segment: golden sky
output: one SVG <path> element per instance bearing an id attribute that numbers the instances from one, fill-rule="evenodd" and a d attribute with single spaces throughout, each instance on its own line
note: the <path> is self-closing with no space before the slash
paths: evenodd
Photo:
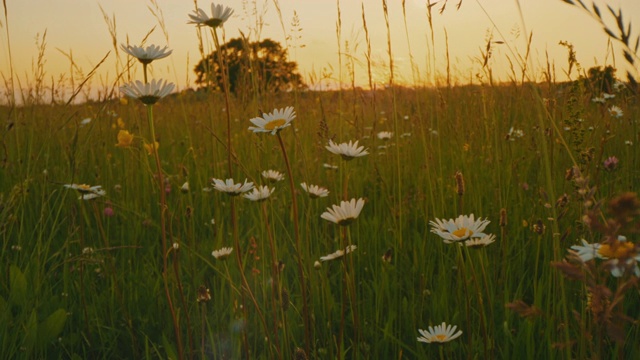
<path id="1" fill-rule="evenodd" d="M 480 57 L 489 37 L 504 44 L 495 44 L 491 65 L 495 79 L 507 81 L 509 74 L 508 58 L 512 60 L 519 75 L 518 58 L 526 52 L 526 32 L 532 32 L 531 63 L 539 80 L 548 58 L 554 67 L 558 80 L 565 80 L 567 50 L 557 43 L 563 40 L 574 44 L 579 62 L 586 69 L 595 65 L 613 65 L 624 70 L 624 61 L 616 43 L 611 51 L 607 38 L 598 24 L 584 12 L 559 0 L 520 0 L 523 18 L 519 16 L 517 0 L 464 0 L 460 10 L 455 9 L 458 0 L 449 0 L 446 12 L 438 14 L 439 4 L 433 8 L 433 45 L 424 0 L 405 0 L 406 19 L 402 12 L 402 0 L 387 0 L 396 82 L 430 84 L 434 78 L 443 79 L 446 73 L 447 41 L 452 76 L 457 83 L 479 82 L 476 74 L 481 72 Z M 121 52 L 118 66 L 107 21 L 114 23 L 117 43 L 139 44 L 145 35 L 155 27 L 146 44 L 168 45 L 174 52 L 170 57 L 153 63 L 153 76 L 165 78 L 176 83 L 180 89 L 190 86 L 195 78 L 193 68 L 200 58 L 196 27 L 187 23 L 195 5 L 190 0 L 6 0 L 8 18 L 0 17 L 0 73 L 5 78 L 10 78 L 8 32 L 14 73 L 24 88 L 35 79 L 34 69 L 38 56 L 38 44 L 46 31 L 45 62 L 46 82 L 56 81 L 70 72 L 69 54 L 85 76 L 106 54 L 110 53 L 91 82 L 93 87 L 110 86 L 126 58 Z M 307 81 L 327 76 L 323 84 L 351 83 L 347 63 L 354 62 L 356 83 L 366 87 L 366 45 L 362 19 L 363 6 L 371 40 L 374 81 L 379 85 L 388 82 L 389 73 L 386 25 L 381 0 L 225 0 L 218 3 L 234 8 L 235 14 L 224 26 L 224 36 L 228 39 L 238 36 L 241 31 L 252 39 L 267 38 L 288 44 L 290 59 L 298 62 L 301 73 Z M 606 4 L 622 9 L 627 18 L 640 23 L 640 2 L 636 0 L 603 1 L 595 0 L 610 23 L 614 24 L 606 9 Z M 339 7 L 341 24 L 340 39 L 343 66 L 340 72 L 337 22 Z M 210 34 L 204 31 L 206 52 L 213 48 Z M 197 5 L 210 14 L 210 2 L 199 1 Z M 299 33 L 293 24 L 294 12 L 299 19 Z M 411 72 L 411 58 L 417 68 L 417 73 Z M 134 77 L 142 76 L 139 70 Z"/>

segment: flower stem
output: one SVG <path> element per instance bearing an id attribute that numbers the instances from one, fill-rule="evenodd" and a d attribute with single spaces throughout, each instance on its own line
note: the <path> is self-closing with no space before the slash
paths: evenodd
<path id="1" fill-rule="evenodd" d="M 301 289 L 303 305 L 303 313 L 305 332 L 305 350 L 306 354 L 311 354 L 311 346 L 310 321 L 307 296 L 307 290 L 305 282 L 304 270 L 301 255 L 301 249 L 298 218 L 298 209 L 295 190 L 291 168 L 284 144 L 280 134 L 278 131 L 277 136 L 283 155 L 286 165 L 292 199 L 292 207 L 294 227 L 295 244 L 295 248 Z"/>
<path id="2" fill-rule="evenodd" d="M 147 114 L 151 136 L 151 142 L 156 165 L 158 187 L 160 194 L 160 202 L 161 208 L 160 214 L 161 232 L 163 261 L 162 274 L 165 292 L 172 318 L 175 335 L 178 348 L 178 355 L 180 359 L 184 359 L 184 355 L 183 350 L 178 321 L 169 288 L 167 271 L 168 267 L 167 236 L 166 221 L 165 217 L 167 208 L 166 201 L 166 196 L 164 188 L 164 179 L 158 152 L 158 148 L 155 144 L 156 139 L 153 116 L 153 106 L 147 106 Z M 146 82 L 146 66 L 144 66 L 145 80 Z"/>

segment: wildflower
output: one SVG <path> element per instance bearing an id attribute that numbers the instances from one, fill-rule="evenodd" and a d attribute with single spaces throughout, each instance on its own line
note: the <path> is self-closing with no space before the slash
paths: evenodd
<path id="1" fill-rule="evenodd" d="M 324 163 L 323 166 L 326 169 L 330 170 L 334 170 L 338 169 L 338 166 L 326 163 Z"/>
<path id="2" fill-rule="evenodd" d="M 581 240 L 582 245 L 574 245 L 569 248 L 582 262 L 587 262 L 596 259 L 602 259 L 606 260 L 611 259 L 632 259 L 635 261 L 640 261 L 640 255 L 635 254 L 635 244 L 627 241 L 626 237 L 620 235 L 615 243 L 616 244 L 608 243 L 594 243 L 590 244 L 586 240 L 582 239 Z M 616 272 L 612 271 L 612 275 L 616 277 Z M 612 264 L 617 265 L 617 260 Z"/>
<path id="3" fill-rule="evenodd" d="M 613 105 L 608 110 L 611 116 L 615 117 L 616 118 L 621 118 L 624 114 L 622 110 L 622 109 L 617 106 Z"/>
<path id="4" fill-rule="evenodd" d="M 203 285 L 201 285 L 198 290 L 197 299 L 196 299 L 198 303 L 203 302 L 207 302 L 211 300 L 211 297 L 210 290 Z"/>
<path id="5" fill-rule="evenodd" d="M 281 181 L 284 179 L 284 175 L 281 173 L 277 171 L 273 170 L 266 170 L 261 173 L 262 177 L 266 180 L 272 183 L 279 182 L 277 181 Z"/>
<path id="6" fill-rule="evenodd" d="M 364 156 L 369 154 L 367 150 L 364 149 L 364 146 L 358 146 L 358 141 L 353 142 L 336 144 L 331 140 L 329 140 L 329 145 L 325 147 L 330 152 L 341 156 L 345 160 L 351 160 L 354 158 Z"/>
<path id="7" fill-rule="evenodd" d="M 613 84 L 613 87 L 614 91 L 618 92 L 625 88 L 625 84 L 619 80 L 615 80 L 617 81 Z"/>
<path id="8" fill-rule="evenodd" d="M 318 270 L 323 266 L 321 265 L 320 261 L 315 261 L 313 266 L 314 266 L 315 269 Z"/>
<path id="9" fill-rule="evenodd" d="M 312 199 L 322 197 L 327 197 L 329 193 L 329 192 L 326 188 L 320 187 L 316 185 L 308 185 L 304 182 L 300 184 L 303 189 L 307 192 Z"/>
<path id="10" fill-rule="evenodd" d="M 378 139 L 383 140 L 388 140 L 392 138 L 393 136 L 393 132 L 383 131 L 382 131 L 377 134 Z"/>
<path id="11" fill-rule="evenodd" d="M 174 83 L 167 83 L 166 80 L 158 80 L 154 79 L 148 83 L 144 83 L 138 80 L 133 83 L 126 84 L 120 87 L 121 92 L 132 98 L 136 98 L 146 105 L 152 105 L 172 92 L 175 87 Z"/>
<path id="12" fill-rule="evenodd" d="M 80 127 L 84 126 L 88 124 L 92 121 L 92 118 L 87 118 L 83 119 L 80 123 Z"/>
<path id="13" fill-rule="evenodd" d="M 148 154 L 149 155 L 153 155 L 155 151 L 159 148 L 159 142 L 155 140 L 153 144 L 144 143 L 146 144 L 143 145 Z"/>
<path id="14" fill-rule="evenodd" d="M 403 138 L 407 137 L 411 137 L 413 135 L 409 132 L 408 132 L 401 134 L 400 137 Z"/>
<path id="15" fill-rule="evenodd" d="M 607 100 L 603 97 L 595 97 L 591 99 L 592 102 L 597 103 L 605 103 L 606 101 Z"/>
<path id="16" fill-rule="evenodd" d="M 77 199 L 89 200 L 106 195 L 106 191 L 99 185 L 95 186 L 91 186 L 84 184 L 65 184 L 64 187 L 78 191 L 81 195 Z"/>
<path id="17" fill-rule="evenodd" d="M 270 135 L 274 135 L 282 129 L 289 126 L 296 117 L 293 107 L 290 106 L 283 109 L 276 109 L 271 113 L 263 113 L 262 117 L 251 118 L 249 121 L 255 125 L 248 128 L 255 133 L 264 132 L 272 133 Z"/>
<path id="18" fill-rule="evenodd" d="M 186 182 L 181 186 L 180 190 L 184 193 L 189 192 L 190 188 L 189 184 L 190 183 Z"/>
<path id="19" fill-rule="evenodd" d="M 140 46 L 136 46 L 128 45 L 121 44 L 121 48 L 128 54 L 136 58 L 143 64 L 148 64 L 155 60 L 164 58 L 168 56 L 172 53 L 172 50 L 168 50 L 167 51 L 168 47 L 161 48 L 156 45 L 151 45 L 144 48 Z"/>
<path id="20" fill-rule="evenodd" d="M 216 5 L 212 3 L 211 6 L 211 10 L 212 16 L 210 17 L 200 8 L 193 12 L 195 13 L 188 16 L 192 19 L 188 24 L 195 24 L 198 26 L 203 26 L 205 25 L 214 28 L 221 26 L 230 18 L 234 11 L 233 9 L 224 6 L 220 4 Z"/>
<path id="21" fill-rule="evenodd" d="M 272 194 L 275 189 L 271 189 L 270 190 L 268 186 L 258 186 L 257 188 L 253 188 L 253 192 L 245 194 L 242 196 L 252 201 L 256 201 L 256 202 L 265 200 Z"/>
<path id="22" fill-rule="evenodd" d="M 234 180 L 230 178 L 223 181 L 219 179 L 213 179 L 213 188 L 219 191 L 224 192 L 231 196 L 236 196 L 241 194 L 250 190 L 254 187 L 252 182 L 249 182 L 245 179 L 244 183 L 234 183 Z"/>
<path id="23" fill-rule="evenodd" d="M 179 243 L 175 242 L 172 245 L 172 246 L 175 251 L 179 250 Z"/>
<path id="24" fill-rule="evenodd" d="M 479 237 L 471 238 L 465 241 L 464 245 L 471 248 L 476 248 L 485 247 L 495 242 L 495 235 L 491 234 L 485 236 L 481 238 Z"/>
<path id="25" fill-rule="evenodd" d="M 334 260 L 356 250 L 358 246 L 354 245 L 349 245 L 343 250 L 338 250 L 335 252 L 331 254 L 329 254 L 325 256 L 320 257 L 321 262 L 322 261 L 327 261 Z"/>
<path id="26" fill-rule="evenodd" d="M 391 263 L 393 256 L 393 248 L 388 248 L 385 252 L 382 257 L 381 256 L 383 262 L 387 263 Z"/>
<path id="27" fill-rule="evenodd" d="M 349 202 L 345 201 L 341 201 L 340 205 L 332 205 L 332 208 L 327 208 L 327 211 L 322 214 L 321 218 L 335 223 L 339 225 L 344 226 L 348 225 L 354 221 L 359 215 L 365 203 L 365 199 L 360 198 L 357 200 L 352 198 Z"/>
<path id="28" fill-rule="evenodd" d="M 103 215 L 107 217 L 113 217 L 115 215 L 115 211 L 114 210 L 111 206 L 108 206 L 103 209 Z"/>
<path id="29" fill-rule="evenodd" d="M 462 331 L 460 330 L 456 332 L 457 326 L 453 325 L 447 325 L 444 321 L 442 324 L 434 327 L 429 326 L 428 331 L 420 329 L 418 330 L 421 336 L 416 339 L 420 342 L 431 343 L 443 343 L 448 342 L 457 338 L 462 334 Z"/>
<path id="30" fill-rule="evenodd" d="M 524 132 L 522 130 L 518 129 L 514 129 L 514 127 L 511 127 L 505 138 L 510 141 L 515 141 L 515 140 L 524 136 Z"/>
<path id="31" fill-rule="evenodd" d="M 114 146 L 121 147 L 128 147 L 132 144 L 134 137 L 131 133 L 126 130 L 119 130 L 117 137 L 118 143 Z"/>
<path id="32" fill-rule="evenodd" d="M 218 250 L 214 250 L 212 253 L 212 257 L 213 256 L 218 260 L 223 260 L 230 256 L 233 250 L 233 248 L 228 247 L 224 247 Z"/>
<path id="33" fill-rule="evenodd" d="M 616 156 L 610 156 L 612 157 L 608 157 L 604 162 L 604 169 L 608 171 L 612 171 L 616 169 L 618 165 L 619 161 Z"/>
<path id="34" fill-rule="evenodd" d="M 632 146 L 633 144 L 633 142 L 629 140 L 627 140 L 623 143 L 628 146 Z"/>
<path id="35" fill-rule="evenodd" d="M 432 232 L 440 236 L 446 244 L 466 240 L 470 238 L 480 237 L 481 238 L 487 236 L 482 232 L 490 222 L 489 220 L 478 218 L 476 221 L 472 213 L 470 216 L 462 215 L 455 219 L 450 219 L 446 221 L 438 219 L 429 222 L 432 227 L 431 232 Z"/>
<path id="36" fill-rule="evenodd" d="M 615 98 L 615 94 L 603 93 L 602 96 L 605 100 Z"/>

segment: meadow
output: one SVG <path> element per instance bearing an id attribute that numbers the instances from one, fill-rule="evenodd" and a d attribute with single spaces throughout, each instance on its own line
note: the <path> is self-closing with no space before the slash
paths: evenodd
<path id="1" fill-rule="evenodd" d="M 355 87 L 324 91 L 263 92 L 249 88 L 242 97 L 223 91 L 184 91 L 154 98 L 124 96 L 116 90 L 111 98 L 77 104 L 32 101 L 0 107 L 3 125 L 0 171 L 0 265 L 0 353 L 7 359 L 137 359 L 141 358 L 238 359 L 443 359 L 640 358 L 638 267 L 640 201 L 635 194 L 639 178 L 638 95 L 628 82 L 617 81 L 608 92 L 586 79 L 560 83 L 549 77 L 542 83 L 519 81 L 458 86 L 418 87 L 388 86 L 372 91 Z M 270 187 L 255 192 L 214 181 L 232 178 L 238 184 Z M 361 151 L 346 145 L 332 153 L 328 146 L 357 140 Z M 309 192 L 299 184 L 318 185 L 328 191 Z M 431 327 L 444 323 L 457 327 L 447 333 Z M 292 106 L 294 115 L 271 112 Z M 140 64 L 133 57 L 129 63 L 140 71 Z M 267 120 L 262 128 L 253 119 Z"/>

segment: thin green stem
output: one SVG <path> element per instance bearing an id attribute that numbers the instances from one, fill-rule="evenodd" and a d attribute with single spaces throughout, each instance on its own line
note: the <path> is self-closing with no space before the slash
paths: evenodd
<path id="1" fill-rule="evenodd" d="M 307 290 L 301 254 L 301 244 L 299 230 L 298 208 L 294 182 L 291 168 L 284 143 L 279 131 L 276 134 L 282 151 L 286 166 L 292 199 L 292 212 L 294 227 L 295 249 L 302 296 L 303 306 L 303 312 L 305 332 L 305 350 L 306 354 L 311 354 L 311 344 L 310 321 L 307 294 Z"/>

